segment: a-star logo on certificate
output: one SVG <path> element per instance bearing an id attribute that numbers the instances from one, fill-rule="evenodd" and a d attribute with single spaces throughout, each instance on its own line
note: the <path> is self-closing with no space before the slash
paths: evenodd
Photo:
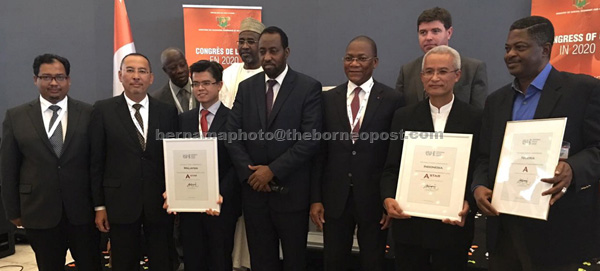
<path id="1" fill-rule="evenodd" d="M 227 28 L 229 25 L 230 17 L 217 17 L 217 22 L 220 28 L 221 27 L 223 29 Z"/>
<path id="2" fill-rule="evenodd" d="M 587 0 L 573 0 L 573 6 L 574 6 L 578 9 L 582 9 L 589 4 L 589 1 Z"/>

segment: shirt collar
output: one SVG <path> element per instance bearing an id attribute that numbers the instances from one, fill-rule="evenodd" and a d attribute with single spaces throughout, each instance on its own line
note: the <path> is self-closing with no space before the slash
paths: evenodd
<path id="1" fill-rule="evenodd" d="M 170 88 L 175 92 L 176 96 L 182 88 L 176 86 L 170 79 L 169 82 Z M 188 78 L 188 82 L 183 88 L 184 89 L 186 89 L 190 94 L 191 92 L 191 80 L 192 79 Z"/>
<path id="2" fill-rule="evenodd" d="M 542 90 L 548 77 L 550 72 L 552 69 L 552 65 L 548 62 L 542 71 L 541 71 L 531 83 L 530 86 L 531 86 L 540 91 Z M 516 91 L 522 93 L 524 92 L 519 88 L 519 84 L 517 79 L 515 78 L 512 84 L 512 88 Z"/>
<path id="3" fill-rule="evenodd" d="M 143 100 L 138 103 L 142 105 L 142 108 L 148 108 L 149 98 L 148 100 L 148 95 L 146 95 Z M 123 94 L 123 96 L 124 96 L 129 108 L 133 107 L 134 103 L 135 104 L 137 103 L 127 97 L 127 95 Z"/>
<path id="4" fill-rule="evenodd" d="M 216 113 L 218 110 L 221 104 L 221 101 L 218 101 L 216 102 L 208 108 L 204 108 L 201 104 L 200 106 L 199 115 L 202 110 L 203 109 L 204 109 L 208 110 L 211 114 L 216 115 Z"/>
<path id="5" fill-rule="evenodd" d="M 429 99 L 430 112 L 433 114 L 446 114 L 450 112 L 454 101 L 454 94 L 452 94 L 452 100 L 447 104 L 438 109 L 438 108 L 431 104 L 431 102 Z"/>
<path id="6" fill-rule="evenodd" d="M 276 80 L 279 85 L 281 86 L 284 79 L 288 71 L 288 65 L 286 64 L 284 71 L 275 78 L 273 78 L 275 80 Z M 272 79 L 267 76 L 265 72 L 265 83 L 267 83 L 267 81 Z"/>
<path id="7" fill-rule="evenodd" d="M 369 78 L 369 79 L 359 86 L 358 86 L 354 83 L 350 81 L 348 81 L 348 85 L 347 96 L 348 97 L 353 93 L 356 87 L 360 87 L 365 93 L 365 94 L 369 94 L 374 84 L 374 81 L 372 77 Z"/>
<path id="8" fill-rule="evenodd" d="M 45 99 L 40 95 L 39 98 L 42 110 L 42 112 L 46 111 L 52 105 L 56 105 L 60 107 L 61 109 L 62 110 L 67 109 L 68 100 L 68 96 L 65 96 L 65 98 L 58 102 L 54 104 L 53 104 Z"/>

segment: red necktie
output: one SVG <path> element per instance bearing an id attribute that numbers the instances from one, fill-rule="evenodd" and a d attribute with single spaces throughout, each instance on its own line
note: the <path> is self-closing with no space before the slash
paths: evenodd
<path id="1" fill-rule="evenodd" d="M 362 89 L 358 87 L 354 89 L 354 96 L 351 102 L 351 105 L 352 117 L 351 121 L 354 122 L 358 113 L 360 106 L 360 101 L 359 94 Z M 360 118 L 356 123 L 352 131 L 352 135 L 353 139 L 354 140 L 358 139 L 358 134 L 360 127 Z"/>
<path id="2" fill-rule="evenodd" d="M 203 136 L 206 136 L 208 131 L 208 127 L 207 116 L 210 112 L 208 110 L 204 109 L 202 109 L 201 112 L 200 125 L 202 130 Z"/>

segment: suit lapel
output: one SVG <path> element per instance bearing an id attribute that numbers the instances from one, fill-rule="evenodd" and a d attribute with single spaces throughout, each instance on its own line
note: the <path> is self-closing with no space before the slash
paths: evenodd
<path id="1" fill-rule="evenodd" d="M 420 101 L 424 100 L 424 89 L 423 82 L 422 84 L 420 73 L 421 75 L 421 69 L 423 58 L 425 56 L 422 56 L 418 58 L 415 64 L 417 66 L 418 70 L 415 77 L 414 76 L 412 80 L 416 80 L 416 85 L 421 87 L 416 90 L 417 92 L 418 101 Z"/>
<path id="2" fill-rule="evenodd" d="M 548 118 L 562 94 L 559 91 L 561 85 L 559 76 L 558 72 L 553 67 L 545 83 L 534 115 L 534 119 Z"/>
<path id="3" fill-rule="evenodd" d="M 123 126 L 125 132 L 128 136 L 133 142 L 134 144 L 138 145 L 141 150 L 141 147 L 137 137 L 137 129 L 134 124 L 126 101 L 123 93 L 119 98 L 115 100 L 115 111 Z"/>
<path id="4" fill-rule="evenodd" d="M 414 121 L 416 129 L 414 130 L 419 131 L 434 131 L 434 127 L 430 108 L 428 99 L 425 100 L 419 103 L 415 110 L 415 117 Z"/>
<path id="5" fill-rule="evenodd" d="M 257 108 L 260 121 L 262 126 L 265 131 L 267 127 L 266 112 L 266 84 L 264 80 L 264 72 L 263 72 L 259 74 L 263 75 L 261 76 L 257 76 L 256 79 L 257 83 L 256 81 L 254 88 L 254 96 L 256 100 Z"/>
<path id="6" fill-rule="evenodd" d="M 220 131 L 221 127 L 226 123 L 227 117 L 227 111 L 228 109 L 222 104 L 221 104 L 218 109 L 215 116 L 212 121 L 211 125 L 209 129 L 209 132 L 216 132 Z"/>
<path id="7" fill-rule="evenodd" d="M 158 105 L 156 100 L 148 95 L 149 102 L 148 115 L 148 127 L 146 139 L 146 150 L 148 150 L 150 145 L 154 142 L 156 142 L 155 138 L 156 138 L 155 134 L 159 127 L 161 127 L 160 122 L 161 119 L 160 114 L 161 113 L 158 109 Z"/>
<path id="8" fill-rule="evenodd" d="M 296 78 L 296 73 L 292 70 L 288 68 L 288 71 L 279 90 L 276 98 L 270 115 L 268 119 L 267 128 L 269 127 L 280 110 L 292 91 L 294 86 L 294 82 Z"/>
<path id="9" fill-rule="evenodd" d="M 455 133 L 458 131 L 463 131 L 464 121 L 463 123 L 462 119 L 464 116 L 462 104 L 457 100 L 455 100 L 453 104 L 444 128 L 444 132 L 451 133 Z"/>
<path id="10" fill-rule="evenodd" d="M 65 139 L 64 142 L 62 149 L 62 153 L 64 154 L 69 144 L 72 140 L 74 133 L 78 126 L 78 123 L 80 119 L 81 111 L 78 105 L 78 103 L 73 102 L 71 98 L 68 101 L 68 121 Z"/>
<path id="11" fill-rule="evenodd" d="M 366 110 L 360 129 L 362 132 L 363 128 L 368 127 L 368 125 L 375 115 L 380 104 L 381 104 L 383 91 L 382 89 L 377 82 L 374 82 L 374 84 L 371 90 L 367 104 Z"/>
<path id="12" fill-rule="evenodd" d="M 28 110 L 28 114 L 35 130 L 40 138 L 52 153 L 56 155 L 52 146 L 48 138 L 47 132 L 45 131 L 45 127 L 43 121 L 40 102 L 39 103 L 39 98 L 30 103 L 30 110 Z"/>
<path id="13" fill-rule="evenodd" d="M 338 111 L 333 114 L 337 114 L 339 119 L 337 125 L 341 126 L 343 132 L 350 133 L 351 131 L 350 121 L 348 117 L 347 108 L 347 83 L 338 87 L 334 90 L 329 91 L 335 91 L 333 110 Z M 349 149 L 352 149 L 352 145 L 353 145 L 351 140 L 341 140 L 342 144 Z"/>

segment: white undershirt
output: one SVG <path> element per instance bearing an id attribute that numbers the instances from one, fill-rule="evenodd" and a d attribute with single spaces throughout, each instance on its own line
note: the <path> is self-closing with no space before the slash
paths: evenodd
<path id="1" fill-rule="evenodd" d="M 434 127 L 434 131 L 439 131 L 444 132 L 447 120 L 453 104 L 454 100 L 454 94 L 451 101 L 447 104 L 438 109 L 438 108 L 431 104 L 431 101 L 429 101 L 430 109 L 431 114 Z"/>

